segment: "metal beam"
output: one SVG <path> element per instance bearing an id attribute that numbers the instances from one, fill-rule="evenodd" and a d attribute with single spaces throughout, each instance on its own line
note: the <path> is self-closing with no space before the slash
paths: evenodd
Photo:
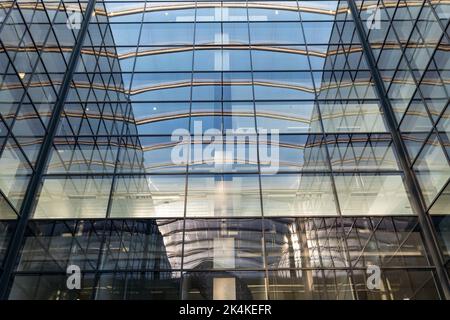
<path id="1" fill-rule="evenodd" d="M 406 149 L 400 133 L 397 129 L 398 125 L 391 103 L 389 99 L 373 53 L 367 39 L 362 20 L 359 15 L 359 12 L 354 0 L 347 0 L 362 47 L 374 82 L 388 128 L 392 136 L 394 147 L 404 174 L 405 185 L 410 195 L 410 200 L 415 213 L 417 214 L 419 223 L 422 231 L 425 246 L 433 264 L 436 269 L 436 274 L 440 284 L 442 293 L 446 300 L 450 300 L 450 287 L 448 275 L 444 267 L 444 260 L 440 251 L 436 236 L 433 229 L 432 222 L 429 216 L 426 212 L 422 194 L 420 191 L 415 175 L 412 171 Z"/>
<path id="2" fill-rule="evenodd" d="M 95 8 L 96 0 L 90 0 L 84 12 L 84 18 L 82 23 L 64 75 L 62 83 L 59 91 L 57 100 L 52 111 L 51 117 L 48 124 L 46 135 L 44 138 L 35 166 L 35 171 L 28 186 L 20 211 L 20 216 L 18 219 L 15 230 L 7 251 L 3 266 L 3 271 L 0 277 L 0 300 L 7 300 L 9 293 L 10 282 L 19 256 L 27 225 L 32 212 L 39 189 L 50 155 L 53 143 L 64 106 L 65 101 L 70 89 L 70 84 L 79 61 L 84 40 L 86 36 L 91 18 Z"/>

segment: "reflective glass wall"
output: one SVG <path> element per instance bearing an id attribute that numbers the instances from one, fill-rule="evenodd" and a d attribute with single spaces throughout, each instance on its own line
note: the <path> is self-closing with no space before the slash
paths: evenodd
<path id="1" fill-rule="evenodd" d="M 399 1 L 357 1 L 360 17 L 364 23 L 366 36 L 376 60 L 378 69 L 383 79 L 385 89 L 396 115 L 397 129 L 401 134 L 409 159 L 410 169 L 415 173 L 423 199 L 425 209 L 431 215 L 445 262 L 449 267 L 449 222 L 450 206 L 449 197 L 450 165 L 449 132 L 449 79 L 450 75 L 449 32 L 450 5 L 444 1 L 425 1 L 421 2 Z M 375 13 L 374 7 L 380 19 L 379 28 L 371 28 L 372 17 Z"/>
<path id="2" fill-rule="evenodd" d="M 12 243 L 21 243 L 18 255 L 7 255 L 16 262 L 8 274 L 8 299 L 445 299 L 445 286 L 435 269 L 443 266 L 430 256 L 420 215 L 433 214 L 434 231 L 443 256 L 449 258 L 448 181 L 448 141 L 445 129 L 448 52 L 448 4 L 433 0 L 408 4 L 404 1 L 351 1 L 358 9 L 358 16 L 352 16 L 348 1 L 142 1 L 97 0 L 93 11 L 83 15 L 89 1 L 2 1 L 1 52 L 1 153 L 0 261 L 11 251 Z M 22 218 L 21 204 L 30 178 L 55 105 L 62 79 L 70 73 L 70 84 L 48 154 L 30 212 Z M 412 164 L 409 168 L 402 167 L 367 55 L 375 55 Z M 413 171 L 427 206 L 427 212 L 415 212 L 404 170 Z M 83 275 L 79 290 L 67 287 L 67 267 L 77 266 Z M 368 285 L 372 266 L 380 269 L 380 280 L 375 290 Z M 375 7 L 380 15 L 380 29 L 367 24 Z M 83 25 L 87 26 L 79 51 L 73 50 Z M 365 25 L 367 38 L 360 38 L 355 21 Z M 16 220 L 25 221 L 23 233 L 15 232 Z M 67 60 L 77 58 L 76 69 L 67 70 Z M 14 39 L 12 29 L 22 38 Z"/>

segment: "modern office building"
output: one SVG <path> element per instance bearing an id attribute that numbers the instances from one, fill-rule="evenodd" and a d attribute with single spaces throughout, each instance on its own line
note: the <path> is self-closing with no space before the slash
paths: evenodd
<path id="1" fill-rule="evenodd" d="M 225 1 L 81 0 L 0 0 L 0 299 L 450 299 L 450 0 Z"/>

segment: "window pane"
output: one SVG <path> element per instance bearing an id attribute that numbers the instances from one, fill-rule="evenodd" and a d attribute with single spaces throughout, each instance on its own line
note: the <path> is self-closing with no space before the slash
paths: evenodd
<path id="1" fill-rule="evenodd" d="M 221 216 L 226 217 L 241 216 L 245 217 L 252 216 L 261 216 L 260 191 L 258 175 L 191 175 L 188 179 L 187 208 L 187 217 L 207 217 Z"/>
<path id="2" fill-rule="evenodd" d="M 34 214 L 34 218 L 97 218 L 106 217 L 106 211 L 111 187 L 112 177 L 88 177 L 69 176 L 65 177 L 45 177 Z"/>
<path id="3" fill-rule="evenodd" d="M 158 175 L 156 176 L 125 176 L 117 177 L 116 185 L 112 196 L 111 217 L 184 217 L 184 206 L 185 176 L 171 175 L 172 176 Z"/>
<path id="4" fill-rule="evenodd" d="M 186 220 L 186 226 L 184 238 L 184 250 L 183 269 L 208 270 L 233 269 L 258 269 L 263 268 L 262 227 L 262 220 L 241 219 L 237 220 L 227 219 L 200 219 L 192 220 Z"/>
<path id="5" fill-rule="evenodd" d="M 261 179 L 263 196 L 264 212 L 264 216 L 281 216 L 304 215 L 337 215 L 334 197 L 332 190 L 331 180 L 329 175 L 280 175 L 262 176 Z"/>
<path id="6" fill-rule="evenodd" d="M 351 175 L 337 175 L 335 179 L 341 210 L 343 215 L 389 215 L 404 214 L 409 215 L 413 214 L 409 200 L 407 195 L 402 177 L 397 175 L 372 175 L 355 174 Z"/>

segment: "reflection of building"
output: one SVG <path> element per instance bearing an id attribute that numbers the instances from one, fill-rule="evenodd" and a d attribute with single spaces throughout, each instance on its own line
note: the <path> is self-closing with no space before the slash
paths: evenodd
<path id="1" fill-rule="evenodd" d="M 38 299 L 223 299 L 415 299 L 450 299 L 448 278 L 449 178 L 448 33 L 449 7 L 445 2 L 380 1 L 382 29 L 367 30 L 369 1 L 182 1 L 162 2 L 146 0 L 127 2 L 82 0 L 69 2 L 3 1 L 0 8 L 0 105 L 0 297 Z M 224 140 L 223 152 L 214 153 L 215 162 L 190 160 L 188 164 L 174 163 L 172 156 L 177 143 L 170 135 L 177 129 L 192 129 L 200 122 L 203 130 L 248 130 L 252 136 L 232 146 L 243 155 L 268 145 L 279 150 L 279 172 L 265 175 L 266 160 L 250 161 L 244 157 L 224 158 L 231 140 Z M 83 272 L 82 290 L 69 291 L 65 286 L 67 265 L 77 264 Z M 381 289 L 372 292 L 366 285 L 368 265 L 378 265 L 382 270 Z M 192 138 L 189 153 L 208 150 L 209 144 Z M 66 22 L 74 12 L 81 15 L 79 28 L 70 28 Z M 279 142 L 263 138 L 262 129 L 279 131 Z"/>

